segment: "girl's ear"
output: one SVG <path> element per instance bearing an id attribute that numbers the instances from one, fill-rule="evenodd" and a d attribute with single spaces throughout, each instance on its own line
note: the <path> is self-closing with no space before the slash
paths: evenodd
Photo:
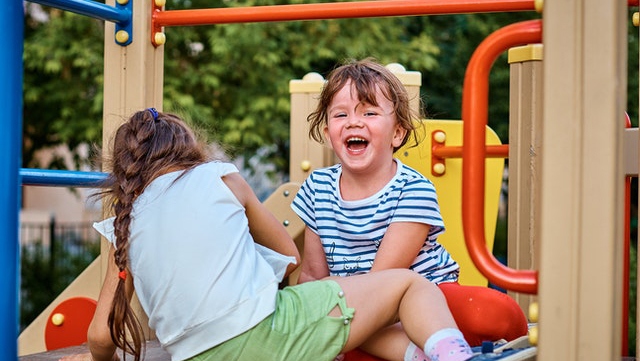
<path id="1" fill-rule="evenodd" d="M 402 143 L 408 131 L 407 129 L 403 128 L 400 124 L 396 124 L 394 135 L 392 141 L 392 147 L 395 148 L 399 147 Z"/>

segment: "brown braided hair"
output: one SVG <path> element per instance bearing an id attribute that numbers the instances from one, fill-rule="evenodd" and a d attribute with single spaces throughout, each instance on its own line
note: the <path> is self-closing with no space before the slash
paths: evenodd
<path id="1" fill-rule="evenodd" d="M 420 119 L 421 114 L 413 114 L 408 93 L 401 81 L 388 69 L 372 58 L 366 58 L 361 60 L 347 60 L 340 66 L 334 69 L 329 75 L 326 83 L 322 90 L 317 107 L 307 118 L 310 126 L 309 137 L 320 143 L 324 143 L 323 130 L 327 126 L 328 118 L 327 110 L 334 97 L 345 85 L 349 81 L 359 100 L 378 107 L 376 97 L 378 88 L 384 96 L 393 103 L 396 118 L 401 127 L 408 131 L 399 146 L 394 148 L 394 152 L 401 148 L 412 137 L 416 146 L 418 142 L 414 120 Z"/>
<path id="2" fill-rule="evenodd" d="M 111 206 L 115 214 L 114 229 L 116 240 L 115 263 L 121 272 L 127 269 L 131 217 L 134 201 L 155 178 L 167 172 L 181 170 L 187 171 L 208 160 L 203 143 L 199 141 L 193 131 L 176 115 L 157 112 L 153 107 L 136 113 L 117 129 L 113 143 L 113 151 L 110 162 L 112 171 L 104 184 L 105 188 L 101 195 L 109 197 Z M 125 280 L 120 278 L 114 297 L 108 320 L 111 337 L 115 345 L 125 352 L 133 354 L 135 361 L 141 360 L 144 336 L 141 325 L 130 305 L 125 292 Z M 127 330 L 130 334 L 127 339 Z"/>

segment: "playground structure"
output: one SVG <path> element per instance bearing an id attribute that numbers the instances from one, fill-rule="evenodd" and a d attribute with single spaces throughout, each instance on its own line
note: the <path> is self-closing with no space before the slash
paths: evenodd
<path id="1" fill-rule="evenodd" d="M 522 306 L 531 303 L 530 294 L 536 294 L 539 306 L 538 360 L 619 360 L 623 329 L 623 249 L 625 209 L 625 181 L 638 173 L 638 131 L 626 130 L 623 122 L 626 93 L 626 8 L 637 3 L 568 0 L 545 3 L 543 20 L 511 25 L 495 33 L 479 46 L 468 66 L 463 97 L 463 143 L 452 142 L 451 131 L 430 133 L 431 155 L 424 160 L 430 173 L 447 174 L 458 157 L 462 156 L 461 200 L 465 242 L 476 267 L 493 283 L 518 292 L 516 296 Z M 128 2 L 116 6 L 117 12 L 136 14 L 129 22 L 105 10 L 105 61 L 104 140 L 108 139 L 122 119 L 134 111 L 151 106 L 162 107 L 163 27 L 238 22 L 307 20 L 346 17 L 400 16 L 492 11 L 530 11 L 541 5 L 532 1 L 434 1 L 384 0 L 372 2 L 312 4 L 245 8 L 174 11 L 162 10 L 164 3 Z M 544 66 L 539 45 L 513 49 L 509 156 L 510 160 L 510 268 L 498 264 L 485 247 L 485 209 L 489 198 L 485 198 L 485 157 L 506 156 L 504 147 L 486 145 L 488 74 L 496 55 L 517 46 L 544 43 Z M 6 240 L 2 263 L 6 268 L 0 281 L 3 291 L 2 352 L 6 359 L 16 358 L 17 315 L 10 310 L 17 310 L 17 215 L 20 183 L 87 186 L 102 176 L 98 173 L 52 172 L 19 169 L 19 156 L 9 156 L 1 164 L 0 188 L 6 201 L 0 209 L 4 220 L 0 231 Z M 21 87 L 21 46 L 14 35 L 0 58 L 2 79 L 8 79 L 0 90 L 7 114 L 1 148 L 7 156 L 20 153 Z M 299 181 L 306 172 L 332 161 L 326 151 L 309 150 L 302 159 L 292 159 L 291 179 Z M 99 258 L 79 277 L 92 283 L 76 286 L 84 291 L 100 287 L 105 260 Z M 22 6 L 13 3 L 0 16 L 0 21 L 10 34 L 21 28 Z M 299 116 L 294 112 L 295 96 L 292 91 L 292 127 Z M 291 189 L 277 190 L 273 196 L 291 195 Z M 65 2 L 74 10 L 78 3 Z"/>

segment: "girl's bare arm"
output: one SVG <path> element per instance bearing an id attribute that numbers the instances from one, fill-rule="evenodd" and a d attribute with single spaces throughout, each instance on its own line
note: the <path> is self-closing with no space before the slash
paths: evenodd
<path id="1" fill-rule="evenodd" d="M 396 268 L 407 268 L 413 263 L 425 241 L 429 232 L 430 226 L 422 223 L 408 222 L 395 222 L 390 224 L 384 236 L 372 266 L 371 271 Z"/>
<path id="2" fill-rule="evenodd" d="M 317 280 L 329 276 L 329 270 L 324 249 L 323 249 L 319 235 L 312 231 L 309 227 L 305 227 L 304 241 L 303 260 L 300 275 L 298 281 L 300 283 Z"/>
<path id="3" fill-rule="evenodd" d="M 249 230 L 255 242 L 260 244 L 284 255 L 295 257 L 296 264 L 289 264 L 285 275 L 289 275 L 300 263 L 300 255 L 294 241 L 288 233 L 285 228 L 275 217 L 259 200 L 249 185 L 239 173 L 232 173 L 223 177 L 223 181 L 231 190 L 244 207 L 249 221 Z"/>
<path id="4" fill-rule="evenodd" d="M 87 333 L 87 342 L 90 353 L 65 356 L 61 360 L 67 361 L 114 361 L 119 359 L 116 353 L 116 347 L 111 338 L 108 323 L 108 317 L 111 310 L 112 301 L 119 281 L 119 270 L 115 264 L 114 257 L 115 249 L 111 246 L 108 254 L 107 269 L 104 282 L 100 292 L 95 313 Z M 133 294 L 133 284 L 131 276 L 127 269 L 126 286 L 126 295 L 130 301 Z"/>

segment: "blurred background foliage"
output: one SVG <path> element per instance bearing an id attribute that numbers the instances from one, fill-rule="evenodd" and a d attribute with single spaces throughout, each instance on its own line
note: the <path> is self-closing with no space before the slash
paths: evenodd
<path id="1" fill-rule="evenodd" d="M 167 42 L 165 49 L 164 110 L 178 113 L 190 119 L 225 148 L 232 158 L 242 155 L 248 160 L 259 148 L 268 147 L 269 151 L 260 153 L 264 161 L 275 165 L 276 172 L 288 171 L 289 105 L 288 82 L 312 71 L 325 75 L 344 59 L 373 56 L 383 63 L 398 62 L 408 70 L 421 72 L 423 77 L 422 96 L 428 118 L 460 119 L 463 78 L 467 64 L 475 48 L 491 33 L 501 27 L 518 21 L 539 18 L 536 12 L 474 14 L 241 24 L 166 28 Z M 25 19 L 24 143 L 23 166 L 33 166 L 33 153 L 41 148 L 64 143 L 74 150 L 82 143 L 100 144 L 101 140 L 104 29 L 103 22 L 83 16 L 28 3 Z M 490 79 L 489 123 L 504 142 L 508 144 L 509 70 L 505 53 L 494 64 Z M 638 90 L 638 31 L 629 23 L 629 84 L 628 109 L 632 120 L 637 126 Z M 222 1 L 193 0 L 170 2 L 169 9 L 266 5 L 303 2 L 299 0 L 282 1 L 272 0 Z M 50 167 L 59 168 L 54 159 Z"/>
<path id="2" fill-rule="evenodd" d="M 275 165 L 276 171 L 288 172 L 289 102 L 288 82 L 312 71 L 325 75 L 344 59 L 373 56 L 383 63 L 398 62 L 408 70 L 421 72 L 423 76 L 422 94 L 428 117 L 459 120 L 463 77 L 467 63 L 476 46 L 491 32 L 512 22 L 540 17 L 536 12 L 509 13 L 286 22 L 183 27 L 170 27 L 165 30 L 168 40 L 165 49 L 164 110 L 181 114 L 190 119 L 224 147 L 232 159 L 242 154 L 246 160 L 256 154 L 258 149 L 268 146 L 269 151 L 260 153 L 264 161 Z M 72 151 L 85 142 L 99 144 L 101 140 L 104 29 L 103 22 L 83 16 L 28 3 L 25 21 L 24 145 L 23 166 L 34 166 L 33 154 L 38 149 L 66 143 Z M 506 143 L 508 134 L 508 68 L 505 55 L 495 65 L 491 80 L 490 124 Z M 268 0 L 225 1 L 194 0 L 173 2 L 167 8 L 174 9 L 266 5 L 303 2 L 299 0 L 284 1 Z M 61 168 L 54 160 L 50 167 Z"/>

